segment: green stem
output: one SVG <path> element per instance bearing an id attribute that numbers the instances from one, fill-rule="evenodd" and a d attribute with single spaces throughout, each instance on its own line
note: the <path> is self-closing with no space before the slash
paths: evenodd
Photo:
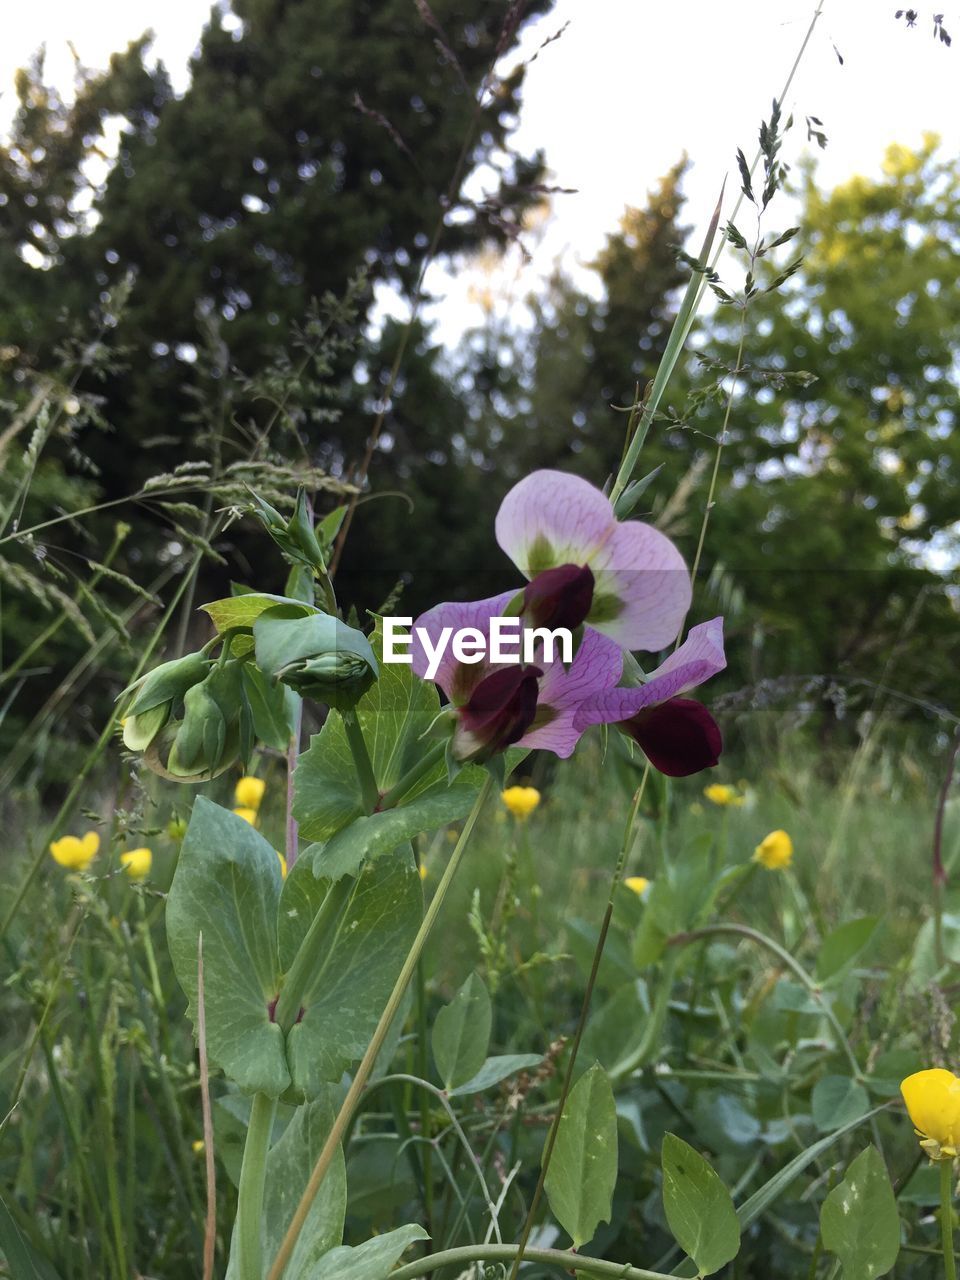
<path id="1" fill-rule="evenodd" d="M 478 795 L 404 963 L 370 1042 L 315 1165 L 308 1183 L 268 1274 L 267 1280 L 280 1280 L 292 1253 L 311 1207 L 344 1136 L 357 1110 L 381 1050 L 416 970 L 422 952 L 436 920 L 491 787 L 491 779 L 488 774 Z"/>
<path id="2" fill-rule="evenodd" d="M 285 1034 L 295 1024 L 308 983 L 315 979 L 333 943 L 337 927 L 348 907 L 358 882 L 353 876 L 343 876 L 332 884 L 309 928 L 286 976 L 275 1007 L 275 1020 Z"/>
<path id="3" fill-rule="evenodd" d="M 647 764 L 632 803 L 611 884 L 606 907 L 593 957 L 589 976 L 554 1118 L 545 1143 L 537 1184 L 524 1224 L 516 1254 L 512 1256 L 510 1280 L 516 1280 L 522 1262 L 533 1254 L 526 1247 L 536 1218 L 567 1098 L 571 1089 L 576 1061 L 586 1025 L 593 993 L 611 921 L 615 899 L 623 872 L 633 844 L 634 827 L 650 771 Z"/>
<path id="4" fill-rule="evenodd" d="M 606 1280 L 670 1280 L 665 1273 L 639 1268 L 626 1264 L 587 1257 L 577 1252 L 552 1249 L 530 1248 L 525 1250 L 524 1257 L 529 1262 L 555 1266 L 569 1273 Z M 409 1280 L 428 1275 L 444 1267 L 458 1267 L 461 1275 L 468 1265 L 474 1262 L 487 1263 L 508 1263 L 515 1260 L 518 1254 L 517 1245 L 471 1245 L 439 1252 L 410 1263 L 391 1273 L 390 1280 Z"/>
<path id="5" fill-rule="evenodd" d="M 954 1249 L 953 1208 L 952 1204 L 953 1192 L 952 1182 L 953 1178 L 953 1160 L 944 1158 L 940 1163 L 941 1227 L 945 1280 L 957 1280 L 957 1272 Z"/>
<path id="6" fill-rule="evenodd" d="M 395 807 L 406 798 L 410 791 L 444 759 L 446 748 L 446 740 L 433 745 L 421 759 L 390 789 L 379 800 L 378 811 L 384 811 Z"/>
<path id="7" fill-rule="evenodd" d="M 380 794 L 364 736 L 355 710 L 341 712 L 347 739 L 359 780 L 365 809 L 368 814 L 376 810 L 380 801 Z"/>
<path id="8" fill-rule="evenodd" d="M 240 1280 L 262 1280 L 262 1208 L 267 1158 L 277 1102 L 263 1093 L 257 1093 L 253 1100 L 239 1183 L 237 1219 L 237 1242 Z"/>

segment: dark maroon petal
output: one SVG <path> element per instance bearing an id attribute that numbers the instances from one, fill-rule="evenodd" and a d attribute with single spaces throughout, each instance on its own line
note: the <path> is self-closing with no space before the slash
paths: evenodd
<path id="1" fill-rule="evenodd" d="M 717 765 L 722 749 L 721 731 L 707 708 L 695 700 L 676 697 L 656 706 L 643 709 L 630 719 L 618 722 L 618 727 L 636 741 L 655 768 L 668 777 L 685 777 Z"/>
<path id="2" fill-rule="evenodd" d="M 533 627 L 545 627 L 553 630 L 561 627 L 573 631 L 584 622 L 592 605 L 594 589 L 594 576 L 589 567 L 565 564 L 541 572 L 525 587 L 524 594 L 523 619 L 526 624 Z"/>
<path id="3" fill-rule="evenodd" d="M 540 668 L 512 665 L 495 671 L 478 684 L 466 705 L 460 709 L 454 739 L 454 754 L 459 760 L 479 762 L 485 761 L 519 740 L 535 719 L 537 710 L 538 681 L 542 674 Z"/>

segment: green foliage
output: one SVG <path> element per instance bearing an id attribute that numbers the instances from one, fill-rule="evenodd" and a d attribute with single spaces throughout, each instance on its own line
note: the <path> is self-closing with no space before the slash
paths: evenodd
<path id="1" fill-rule="evenodd" d="M 546 1177 L 545 1187 L 552 1212 L 572 1240 L 576 1249 L 592 1240 L 600 1223 L 610 1220 L 617 1173 L 617 1119 L 613 1094 L 608 1077 L 598 1062 L 584 1073 L 570 1092 L 559 1120 L 553 1155 Z"/>
<path id="2" fill-rule="evenodd" d="M 271 1148 L 267 1160 L 262 1233 L 264 1255 L 269 1260 L 275 1255 L 334 1119 L 333 1100 L 328 1090 L 314 1101 L 297 1108 L 280 1137 Z M 341 1150 L 311 1209 L 285 1274 L 293 1280 L 314 1280 L 321 1257 L 341 1244 L 347 1201 L 346 1174 Z M 225 1280 L 236 1280 L 239 1275 L 235 1249 L 231 1249 Z"/>
<path id="3" fill-rule="evenodd" d="M 888 1273 L 895 1265 L 900 1249 L 900 1223 L 895 1196 L 882 1158 L 874 1146 L 868 1146 L 851 1164 L 840 1184 L 826 1197 L 821 1210 L 821 1231 L 824 1246 L 840 1258 L 844 1280 L 873 1280 Z"/>
<path id="4" fill-rule="evenodd" d="M 475 1078 L 485 1065 L 492 1024 L 492 1011 L 489 994 L 481 978 L 472 972 L 452 1001 L 439 1012 L 435 1021 L 431 1039 L 434 1059 L 445 1089 L 449 1092 L 468 1083 L 476 1085 Z"/>
<path id="5" fill-rule="evenodd" d="M 355 1248 L 344 1247 L 331 1250 L 321 1261 L 314 1274 L 314 1280 L 385 1280 L 407 1248 L 415 1242 L 429 1238 L 423 1228 L 413 1223 L 370 1240 Z"/>
<path id="6" fill-rule="evenodd" d="M 189 1000 L 189 1015 L 196 1026 L 197 1004 L 198 940 L 202 934 L 208 1054 L 243 1089 L 278 1097 L 290 1084 L 281 1028 L 271 1020 L 270 1006 L 279 993 L 279 963 L 277 917 L 282 881 L 277 853 L 246 821 L 201 797 L 196 801 L 167 904 L 167 936 L 178 980 Z"/>
<path id="7" fill-rule="evenodd" d="M 671 1231 L 683 1250 L 691 1257 L 701 1276 L 711 1275 L 737 1256 L 740 1246 L 740 1228 L 729 1192 L 716 1172 L 700 1154 L 681 1139 L 669 1133 L 664 1136 L 662 1154 L 664 1208 Z"/>

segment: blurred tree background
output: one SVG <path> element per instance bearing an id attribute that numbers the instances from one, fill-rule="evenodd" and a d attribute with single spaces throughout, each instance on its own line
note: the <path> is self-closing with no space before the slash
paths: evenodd
<path id="1" fill-rule="evenodd" d="M 331 483 L 316 496 L 320 513 L 336 503 L 336 485 L 356 479 L 375 418 L 384 419 L 338 577 L 344 601 L 377 608 L 401 581 L 403 613 L 449 595 L 476 596 L 503 588 L 510 568 L 491 543 L 492 517 L 508 485 L 537 465 L 574 469 L 601 485 L 620 460 L 629 407 L 655 370 L 689 272 L 675 252 L 685 241 L 682 156 L 638 209 L 629 209 L 592 264 L 593 288 L 556 272 L 530 301 L 523 323 L 491 303 L 455 352 L 446 350 L 421 318 L 413 325 L 389 403 L 382 401 L 405 331 L 375 308 L 378 287 L 411 299 L 439 215 L 445 214 L 438 254 L 450 271 L 470 271 L 535 231 L 552 198 L 543 155 L 517 156 L 509 141 L 522 97 L 523 67 L 485 83 L 494 60 L 507 67 L 520 21 L 548 9 L 550 0 L 519 6 L 484 0 L 324 4 L 322 22 L 312 0 L 240 0 L 211 14 L 185 95 L 177 97 L 145 38 L 114 58 L 106 74 L 79 68 L 75 102 L 45 85 L 41 57 L 22 73 L 14 129 L 0 151 L 0 348 L 3 655 L 0 737 L 14 744 L 26 720 L 53 697 L 58 733 L 83 745 L 104 711 L 79 678 L 60 692 L 94 638 L 109 634 L 120 684 L 131 653 L 158 615 L 129 582 L 164 587 L 194 552 L 206 553 L 199 591 L 227 593 L 231 579 L 280 589 L 282 570 L 250 523 L 211 523 L 218 509 L 242 498 L 243 473 L 210 488 L 253 451 L 292 489 L 291 472 Z M 696 345 L 644 447 L 643 471 L 660 468 L 638 515 L 658 521 L 693 561 L 730 379 L 737 382 L 701 570 L 710 583 L 701 610 L 724 610 L 734 639 L 732 686 L 807 675 L 880 683 L 919 701 L 958 705 L 956 551 L 960 450 L 955 425 L 960 306 L 955 260 L 960 227 L 960 166 L 929 140 L 917 154 L 892 146 L 883 173 L 822 192 L 809 165 L 792 178 L 802 213 L 795 241 L 804 263 L 782 290 L 707 309 Z M 104 501 L 118 504 L 95 516 L 21 534 L 46 519 Z M 161 494 L 150 481 L 187 463 L 208 463 Z M 760 284 L 776 272 L 760 260 Z M 45 636 L 59 610 L 66 622 Z"/>

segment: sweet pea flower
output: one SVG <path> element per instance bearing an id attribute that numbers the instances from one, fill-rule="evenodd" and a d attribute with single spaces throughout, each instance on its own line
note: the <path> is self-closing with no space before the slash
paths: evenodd
<path id="1" fill-rule="evenodd" d="M 719 728 L 707 709 L 699 702 L 681 696 L 723 669 L 725 665 L 721 617 L 691 628 L 686 641 L 657 668 L 643 685 L 610 689 L 586 699 L 575 714 L 575 727 L 581 731 L 594 724 L 612 724 L 634 739 L 656 769 L 667 776 L 682 777 L 716 765 L 723 746 Z"/>
<path id="2" fill-rule="evenodd" d="M 960 1079 L 949 1070 L 934 1068 L 914 1073 L 902 1081 L 900 1088 L 909 1115 L 922 1146 L 931 1160 L 953 1159 L 960 1149 Z"/>
<path id="3" fill-rule="evenodd" d="M 70 870 L 84 871 L 97 854 L 100 844 L 100 838 L 97 832 L 89 831 L 81 838 L 70 835 L 62 837 L 50 844 L 50 853 L 58 864 Z"/>
<path id="4" fill-rule="evenodd" d="M 575 713 L 584 699 L 613 688 L 621 677 L 623 660 L 620 647 L 595 631 L 587 631 L 568 671 L 559 660 L 535 666 L 516 663 L 491 663 L 486 656 L 474 663 L 459 662 L 448 645 L 432 677 L 453 705 L 456 719 L 452 740 L 453 757 L 460 762 L 484 762 L 514 744 L 533 749 L 547 749 L 562 758 L 569 757 L 584 730 L 574 727 Z M 436 646 L 445 627 L 455 632 L 474 627 L 490 644 L 490 619 L 503 616 L 516 593 L 508 592 L 481 601 L 439 604 L 415 620 L 411 650 L 413 671 L 425 679 L 430 663 L 421 637 L 423 633 Z"/>
<path id="5" fill-rule="evenodd" d="M 497 542 L 529 581 L 523 595 L 523 619 L 533 626 L 566 627 L 572 630 L 583 623 L 610 638 L 626 650 L 658 651 L 671 643 L 679 633 L 693 597 L 690 578 L 680 552 L 664 534 L 639 521 L 617 521 L 610 500 L 583 478 L 552 470 L 539 470 L 528 475 L 507 493 L 497 514 L 495 528 Z"/>
<path id="6" fill-rule="evenodd" d="M 531 786 L 515 785 L 501 791 L 501 801 L 513 817 L 520 821 L 526 821 L 540 803 L 541 795 L 537 789 Z"/>

